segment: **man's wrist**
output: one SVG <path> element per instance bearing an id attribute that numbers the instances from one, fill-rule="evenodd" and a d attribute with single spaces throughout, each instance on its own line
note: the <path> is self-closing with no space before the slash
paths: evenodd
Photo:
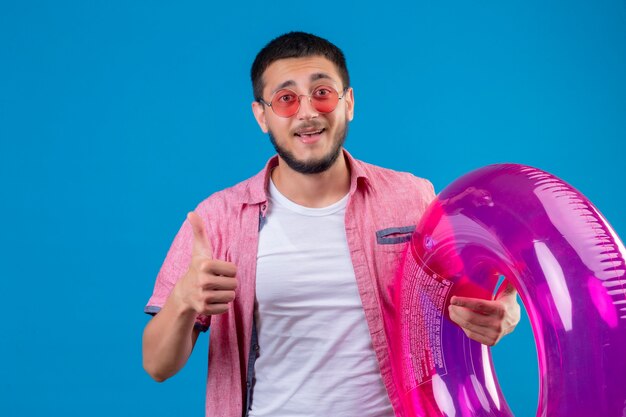
<path id="1" fill-rule="evenodd" d="M 197 311 L 193 307 L 190 303 L 186 302 L 186 298 L 181 293 L 180 285 L 180 281 L 174 288 L 171 295 L 168 300 L 168 303 L 172 303 L 171 304 L 172 309 L 176 316 L 182 319 L 189 320 L 195 320 L 198 315 Z"/>

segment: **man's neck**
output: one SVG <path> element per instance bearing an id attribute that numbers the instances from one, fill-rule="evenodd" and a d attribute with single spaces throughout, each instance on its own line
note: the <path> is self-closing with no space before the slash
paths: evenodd
<path id="1" fill-rule="evenodd" d="M 303 174 L 293 170 L 279 157 L 279 163 L 272 172 L 271 177 L 274 184 L 281 193 L 290 200 L 298 204 L 306 207 L 315 208 L 326 207 L 338 201 L 348 193 L 350 188 L 350 173 L 345 156 L 342 152 L 333 165 L 327 170 L 321 173 L 315 174 Z"/>

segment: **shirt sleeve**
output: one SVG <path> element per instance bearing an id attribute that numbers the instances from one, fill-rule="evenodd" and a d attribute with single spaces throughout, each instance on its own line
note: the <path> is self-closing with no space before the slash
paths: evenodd
<path id="1" fill-rule="evenodd" d="M 429 180 L 412 175 L 412 179 L 417 187 L 418 194 L 420 198 L 424 205 L 423 207 L 424 211 L 432 201 L 436 198 L 436 195 L 433 184 Z"/>
<path id="2" fill-rule="evenodd" d="M 187 272 L 191 260 L 191 256 L 193 239 L 193 232 L 191 226 L 186 219 L 175 237 L 157 276 L 153 292 L 143 312 L 155 316 L 162 308 L 178 280 Z M 201 331 L 208 330 L 210 323 L 210 316 L 199 315 L 196 319 L 195 327 Z"/>
<path id="3" fill-rule="evenodd" d="M 427 202 L 427 204 L 430 204 L 436 197 L 436 195 L 433 184 L 428 180 L 424 179 L 425 185 L 425 194 Z"/>

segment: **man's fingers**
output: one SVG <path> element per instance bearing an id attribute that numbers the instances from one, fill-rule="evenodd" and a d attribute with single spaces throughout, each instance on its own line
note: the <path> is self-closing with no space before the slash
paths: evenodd
<path id="1" fill-rule="evenodd" d="M 228 277 L 236 277 L 236 268 L 235 263 L 218 260 L 208 260 L 200 262 L 199 267 L 200 271 L 208 273 L 212 275 Z"/>
<path id="2" fill-rule="evenodd" d="M 480 336 L 485 339 L 489 339 L 493 337 L 494 331 L 485 323 L 479 323 L 473 320 L 480 319 L 477 316 L 469 317 L 461 312 L 462 308 L 451 306 L 450 309 L 450 319 L 460 327 L 465 332 L 467 336 L 475 340 Z"/>
<path id="3" fill-rule="evenodd" d="M 451 305 L 449 308 L 449 313 L 450 319 L 460 327 L 468 337 L 485 345 L 492 346 L 496 344 L 502 335 L 501 326 L 501 322 L 494 321 L 493 317 L 483 315 L 463 307 Z"/>
<path id="4" fill-rule="evenodd" d="M 192 228 L 194 237 L 193 242 L 192 254 L 195 256 L 203 256 L 212 259 L 213 255 L 213 250 L 205 227 L 200 217 L 194 212 L 188 212 L 187 218 Z"/>
<path id="5" fill-rule="evenodd" d="M 517 306 L 516 297 L 516 291 L 507 286 L 505 293 L 509 296 L 502 295 L 496 300 L 487 300 L 455 296 L 451 298 L 448 310 L 450 319 L 462 328 L 466 335 L 472 339 L 489 346 L 494 346 L 505 335 L 511 332 L 519 320 L 519 313 L 516 314 L 514 307 Z"/>
<path id="6" fill-rule="evenodd" d="M 235 291 L 219 290 L 221 291 L 208 291 L 206 301 L 207 306 L 213 304 L 226 304 L 232 302 L 235 298 Z"/>
<path id="7" fill-rule="evenodd" d="M 188 279 L 179 281 L 185 283 L 184 298 L 189 305 L 193 305 L 193 309 L 197 312 L 208 316 L 226 313 L 235 298 L 238 284 L 236 277 L 237 269 L 234 263 L 213 258 L 213 250 L 207 228 L 198 214 L 194 212 L 190 212 L 186 217 L 193 231 L 192 258 L 187 275 Z"/>
<path id="8" fill-rule="evenodd" d="M 232 277 L 213 276 L 207 279 L 200 283 L 202 290 L 235 290 L 238 285 L 237 280 Z"/>
<path id="9" fill-rule="evenodd" d="M 458 306 L 464 307 L 477 312 L 485 314 L 492 314 L 496 313 L 498 309 L 492 301 L 474 298 L 470 298 L 457 296 L 453 296 L 450 303 L 453 305 Z"/>
<path id="10" fill-rule="evenodd" d="M 469 325 L 483 327 L 492 327 L 494 320 L 492 317 L 479 313 L 473 311 L 463 307 L 459 306 L 451 305 L 449 308 L 450 318 L 455 322 L 463 327 L 469 327 L 462 324 L 466 323 Z"/>
<path id="11" fill-rule="evenodd" d="M 216 303 L 214 304 L 208 304 L 203 310 L 202 314 L 209 316 L 215 315 L 222 314 L 228 311 L 229 309 L 229 304 L 227 303 Z"/>
<path id="12" fill-rule="evenodd" d="M 222 290 L 218 291 L 208 291 L 204 300 L 204 304 L 202 309 L 202 313 L 208 315 L 212 315 L 225 313 L 229 309 L 229 305 L 235 298 L 236 294 L 234 290 L 230 291 L 226 290 Z"/>

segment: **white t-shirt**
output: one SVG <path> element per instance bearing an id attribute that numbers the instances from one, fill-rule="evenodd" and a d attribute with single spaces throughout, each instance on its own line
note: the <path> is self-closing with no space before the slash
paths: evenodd
<path id="1" fill-rule="evenodd" d="M 270 181 L 270 202 L 265 224 L 260 233 L 257 261 L 256 296 L 258 304 L 256 314 L 260 353 L 255 365 L 256 382 L 254 388 L 250 417 L 314 416 L 381 417 L 394 415 L 380 372 L 357 287 L 346 238 L 344 219 L 348 196 L 325 208 L 308 208 L 295 204 L 282 195 Z"/>

